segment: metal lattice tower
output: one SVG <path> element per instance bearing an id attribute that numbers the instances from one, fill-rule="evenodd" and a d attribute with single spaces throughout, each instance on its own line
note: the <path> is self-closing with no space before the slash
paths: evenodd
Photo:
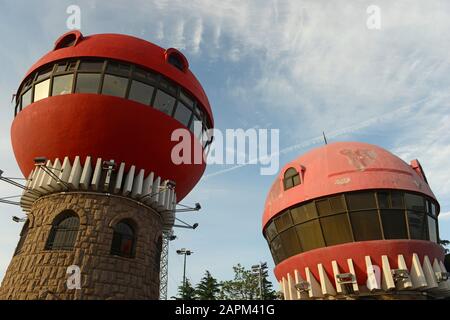
<path id="1" fill-rule="evenodd" d="M 162 241 L 162 246 L 160 268 L 160 300 L 167 300 L 168 280 L 168 272 L 169 252 L 169 242 L 175 239 L 174 233 L 173 235 L 173 230 L 169 230 L 171 231 L 163 232 Z"/>

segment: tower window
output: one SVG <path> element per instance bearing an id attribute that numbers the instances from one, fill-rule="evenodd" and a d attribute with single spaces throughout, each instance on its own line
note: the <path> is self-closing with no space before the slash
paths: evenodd
<path id="1" fill-rule="evenodd" d="M 135 253 L 135 232 L 133 228 L 128 220 L 122 220 L 114 226 L 113 231 L 113 237 L 111 249 L 111 254 L 123 257 L 129 258 L 133 258 Z"/>
<path id="2" fill-rule="evenodd" d="M 21 250 L 22 252 L 23 245 L 26 239 L 28 233 L 29 227 L 29 221 L 27 220 L 24 225 L 22 229 L 20 234 L 20 238 L 14 253 L 14 255 L 20 254 Z"/>
<path id="3" fill-rule="evenodd" d="M 154 102 L 154 106 L 156 109 L 161 111 L 165 113 L 170 116 L 171 116 L 175 102 L 175 98 L 173 97 L 161 90 L 157 90 L 156 97 Z"/>
<path id="4" fill-rule="evenodd" d="M 128 78 L 125 78 L 112 75 L 106 74 L 104 78 L 103 84 L 102 93 L 103 94 L 121 97 L 125 97 L 126 92 L 128 84 Z"/>
<path id="5" fill-rule="evenodd" d="M 79 73 L 77 76 L 77 81 L 75 91 L 77 93 L 97 93 L 98 91 L 100 80 L 101 75 L 93 73 L 94 74 L 88 73 Z"/>
<path id="6" fill-rule="evenodd" d="M 54 77 L 53 79 L 52 96 L 67 94 L 70 94 L 72 90 L 73 80 L 73 74 L 68 74 L 66 75 L 62 75 Z"/>
<path id="7" fill-rule="evenodd" d="M 128 99 L 138 102 L 142 103 L 146 105 L 149 105 L 153 96 L 154 87 L 151 86 L 146 84 L 139 81 L 133 80 L 131 84 L 129 95 Z"/>
<path id="8" fill-rule="evenodd" d="M 22 109 L 29 105 L 32 101 L 31 97 L 32 91 L 32 90 L 30 87 L 22 96 L 22 101 L 21 107 Z"/>
<path id="9" fill-rule="evenodd" d="M 34 92 L 34 102 L 35 102 L 48 97 L 49 96 L 50 80 L 51 79 L 47 79 L 35 85 Z"/>
<path id="10" fill-rule="evenodd" d="M 183 124 L 183 125 L 188 126 L 191 116 L 192 113 L 190 109 L 186 107 L 183 103 L 179 102 L 178 102 L 175 113 L 174 114 L 175 119 L 176 119 Z"/>
<path id="11" fill-rule="evenodd" d="M 58 215 L 55 219 L 48 239 L 46 245 L 46 250 L 69 250 L 73 249 L 77 236 L 79 228 L 79 218 L 74 211 L 65 211 Z"/>
<path id="12" fill-rule="evenodd" d="M 287 169 L 284 175 L 284 190 L 287 190 L 301 183 L 300 178 L 298 171 L 294 168 L 290 168 L 288 169 Z"/>

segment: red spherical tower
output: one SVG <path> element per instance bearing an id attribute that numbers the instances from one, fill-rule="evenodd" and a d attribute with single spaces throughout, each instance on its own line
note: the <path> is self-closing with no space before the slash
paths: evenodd
<path id="1" fill-rule="evenodd" d="M 347 299 L 370 298 L 440 298 L 450 295 L 450 282 L 444 264 L 444 248 L 439 245 L 438 226 L 439 204 L 428 184 L 424 171 L 417 160 L 413 160 L 409 165 L 391 153 L 377 146 L 358 142 L 341 142 L 326 145 L 308 152 L 285 166 L 275 181 L 267 197 L 263 219 L 263 232 L 271 250 L 276 265 L 275 274 L 286 299 Z"/>
<path id="2" fill-rule="evenodd" d="M 12 145 L 19 167 L 27 179 L 26 189 L 21 199 L 21 207 L 29 214 L 16 251 L 0 290 L 0 297 L 9 298 L 158 298 L 159 257 L 161 248 L 161 233 L 172 229 L 175 217 L 175 204 L 186 196 L 199 180 L 204 172 L 206 164 L 202 156 L 211 140 L 207 130 L 213 128 L 213 117 L 208 99 L 200 83 L 189 69 L 188 61 L 182 53 L 175 49 L 164 49 L 154 44 L 131 36 L 116 34 L 103 34 L 84 36 L 78 31 L 71 31 L 61 36 L 56 42 L 54 48 L 31 67 L 17 90 L 15 116 L 11 130 Z M 179 142 L 171 138 L 176 129 L 186 129 L 193 150 L 201 153 L 200 161 L 178 164 L 172 160 L 172 150 Z M 64 284 L 66 267 L 73 265 L 81 267 L 82 283 L 81 289 L 69 291 Z M 50 261 L 56 262 L 47 280 L 41 280 L 38 274 Z M 105 280 L 97 272 L 110 273 Z M 26 272 L 37 275 L 25 277 Z"/>

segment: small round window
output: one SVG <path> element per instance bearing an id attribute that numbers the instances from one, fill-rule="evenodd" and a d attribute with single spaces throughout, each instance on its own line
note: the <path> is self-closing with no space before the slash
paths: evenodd
<path id="1" fill-rule="evenodd" d="M 187 60 L 182 53 L 177 50 L 173 48 L 171 48 L 166 51 L 166 58 L 167 62 L 181 71 L 186 72 L 189 66 Z"/>
<path id="2" fill-rule="evenodd" d="M 78 31 L 71 31 L 63 35 L 55 42 L 55 46 L 54 50 L 56 50 L 60 49 L 74 46 L 77 42 L 82 36 L 82 34 Z"/>

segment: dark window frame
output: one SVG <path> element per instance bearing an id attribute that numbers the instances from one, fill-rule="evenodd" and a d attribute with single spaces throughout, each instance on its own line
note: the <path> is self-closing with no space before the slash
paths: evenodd
<path id="1" fill-rule="evenodd" d="M 97 94 L 102 94 L 105 75 L 108 74 L 122 77 L 128 80 L 125 94 L 122 98 L 130 100 L 129 95 L 132 81 L 134 80 L 153 86 L 153 93 L 149 104 L 153 109 L 158 89 L 175 99 L 170 116 L 176 120 L 174 116 L 179 103 L 183 103 L 186 108 L 190 110 L 189 120 L 186 126 L 189 130 L 194 119 L 194 114 L 202 123 L 202 131 L 207 130 L 212 127 L 211 121 L 207 115 L 206 110 L 193 95 L 172 80 L 155 71 L 135 64 L 113 59 L 101 58 L 85 57 L 83 58 L 70 58 L 62 60 L 58 60 L 45 65 L 36 70 L 23 81 L 19 88 L 14 110 L 14 116 L 21 112 L 25 107 L 22 102 L 22 96 L 31 87 L 31 95 L 30 104 L 34 103 L 35 85 L 50 78 L 48 97 L 52 97 L 54 77 L 69 74 L 73 74 L 73 81 L 71 91 L 74 95 L 78 79 L 78 74 L 100 74 L 99 84 L 97 88 Z M 118 74 L 111 71 L 107 71 L 108 65 L 113 63 L 129 66 L 128 75 Z M 101 70 L 80 70 L 80 64 L 84 62 L 103 62 Z M 44 78 L 36 80 L 41 72 L 50 68 L 51 66 L 51 72 Z M 148 75 L 144 78 L 135 75 L 137 70 Z M 65 65 L 65 70 L 57 72 L 58 66 L 63 64 Z M 186 103 L 181 93 L 192 101 L 192 103 Z M 171 92 L 168 88 L 174 88 L 175 91 Z M 204 144 L 204 149 L 208 145 L 206 141 Z M 69 67 L 75 63 L 74 69 Z M 163 85 L 164 82 L 167 86 Z"/>
<path id="2" fill-rule="evenodd" d="M 407 208 L 406 202 L 404 198 L 405 194 L 410 192 L 405 190 L 383 189 L 373 189 L 364 191 L 373 194 L 375 201 L 375 208 L 372 207 L 358 210 L 350 210 L 347 201 L 347 195 L 351 194 L 364 193 L 360 191 L 344 193 L 337 195 L 331 195 L 303 203 L 292 206 L 280 213 L 270 219 L 263 233 L 273 253 L 272 242 L 275 239 L 280 239 L 280 245 L 283 246 L 281 239 L 281 234 L 291 228 L 297 228 L 302 225 L 314 221 L 318 221 L 321 233 L 320 235 L 326 245 L 324 247 L 328 246 L 321 221 L 320 219 L 331 217 L 337 215 L 346 215 L 350 229 L 352 241 L 349 242 L 355 242 L 354 226 L 349 215 L 353 212 L 359 212 L 372 211 L 371 215 L 375 213 L 378 226 L 381 231 L 381 238 L 376 240 L 411 239 L 411 234 L 408 217 L 408 211 L 422 213 L 424 217 L 422 225 L 422 229 L 426 237 L 426 241 L 430 241 L 429 218 L 435 223 L 437 241 L 439 238 L 439 226 L 437 218 L 439 211 L 439 206 L 435 200 L 423 194 L 415 193 L 422 198 L 424 203 L 430 202 L 430 207 L 434 206 L 436 211 L 434 216 L 432 210 L 416 211 Z M 401 215 L 396 218 L 402 217 L 401 222 L 404 227 L 403 234 L 407 237 L 394 238 L 396 237 L 388 237 L 386 233 L 388 229 L 384 227 L 382 215 L 387 211 L 392 211 L 394 214 Z M 331 208 L 331 200 L 337 196 L 341 196 L 345 207 L 345 211 L 340 210 L 334 211 L 326 215 L 320 215 L 316 203 L 327 199 Z M 285 214 L 291 215 L 292 226 L 279 231 L 276 226 L 275 221 Z M 302 214 L 305 206 L 312 206 L 316 211 L 316 217 L 305 219 L 294 216 Z M 380 207 L 379 194 L 388 192 L 388 207 Z M 275 232 L 269 238 L 267 232 L 267 227 L 273 224 Z M 392 194 L 395 194 L 395 199 L 399 199 L 402 203 L 402 208 L 392 202 Z M 279 260 L 278 254 L 273 254 L 273 258 L 277 263 L 287 258 Z M 301 246 L 305 247 L 302 242 L 299 234 L 298 236 Z M 304 252 L 299 248 L 299 253 Z"/>
<path id="3" fill-rule="evenodd" d="M 137 239 L 137 230 L 136 225 L 133 220 L 129 219 L 122 219 L 115 224 L 112 228 L 113 234 L 110 251 L 111 255 L 117 256 L 125 258 L 134 259 L 136 255 Z M 125 252 L 123 248 L 124 244 L 124 241 L 131 241 L 130 247 L 129 251 Z M 118 228 L 123 226 L 131 231 L 131 235 L 125 233 Z"/>
<path id="4" fill-rule="evenodd" d="M 295 187 L 303 183 L 300 175 L 301 170 L 300 172 L 294 167 L 289 167 L 289 168 L 285 170 L 283 177 L 283 186 L 285 191 Z M 298 180 L 298 181 L 295 180 L 299 179 Z"/>
<path id="5" fill-rule="evenodd" d="M 66 250 L 68 251 L 73 250 L 78 236 L 80 225 L 80 220 L 78 215 L 74 211 L 70 210 L 65 210 L 54 218 L 51 229 L 46 242 L 45 246 L 45 250 Z"/>

